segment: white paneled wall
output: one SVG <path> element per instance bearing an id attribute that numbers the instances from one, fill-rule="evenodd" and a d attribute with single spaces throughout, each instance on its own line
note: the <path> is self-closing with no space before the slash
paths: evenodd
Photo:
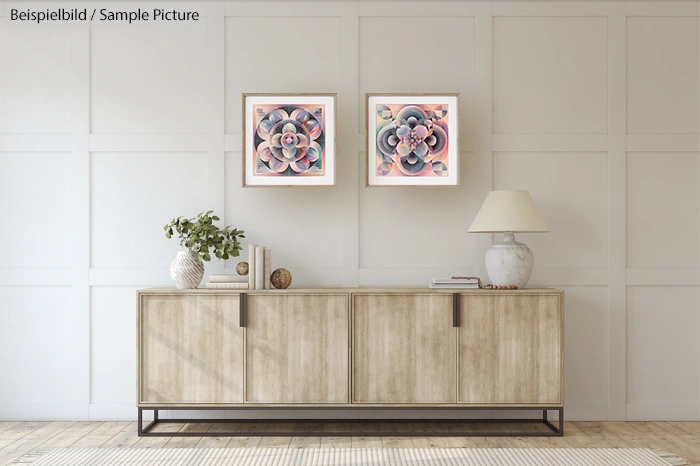
<path id="1" fill-rule="evenodd" d="M 552 17 L 534 16 L 506 16 L 493 18 L 493 134 L 605 134 L 607 127 L 607 18 L 603 16 L 556 16 Z M 574 86 L 577 92 L 571 92 Z"/>
<path id="2" fill-rule="evenodd" d="M 68 65 L 71 59 L 71 34 L 69 30 L 3 27 L 0 33 L 0 52 L 2 67 L 0 71 L 0 130 L 4 134 L 71 133 L 71 70 Z"/>
<path id="3" fill-rule="evenodd" d="M 202 163 L 205 153 L 175 152 L 92 152 L 90 160 L 90 173 L 91 267 L 96 269 L 135 268 L 158 268 L 172 261 L 174 242 L 163 241 L 163 225 L 184 212 L 198 212 L 202 205 L 207 203 L 207 172 L 193 169 Z M 187 189 L 177 189 L 180 184 Z"/>
<path id="4" fill-rule="evenodd" d="M 133 306 L 135 292 L 139 287 L 98 286 L 93 288 L 91 292 L 90 333 L 91 337 L 90 354 L 90 370 L 91 378 L 90 395 L 92 417 L 107 419 L 113 416 L 120 418 L 125 417 L 124 406 L 132 404 L 135 395 L 136 373 L 133 361 L 136 359 L 136 335 L 133 331 L 134 316 L 124 310 Z"/>
<path id="5" fill-rule="evenodd" d="M 545 235 L 521 235 L 538 257 L 531 283 L 566 289 L 566 406 L 569 419 L 608 420 L 700 420 L 700 4 L 699 0 L 417 1 L 230 1 L 174 2 L 176 8 L 200 10 L 202 22 L 177 26 L 96 25 L 76 29 L 10 25 L 5 17 L 0 24 L 0 419 L 134 419 L 135 370 L 134 293 L 139 287 L 172 285 L 167 269 L 179 246 L 162 235 L 162 225 L 175 216 L 215 209 L 225 223 L 246 230 L 247 240 L 274 248 L 274 266 L 291 269 L 295 286 L 424 285 L 433 275 L 484 274 L 483 254 L 495 237 L 465 233 L 488 190 L 529 189 L 553 231 Z M 241 188 L 241 96 L 242 92 L 336 92 L 338 96 L 338 186 L 334 189 Z M 460 92 L 460 187 L 364 189 L 364 92 Z M 207 273 L 233 271 L 237 260 L 207 264 Z M 120 4 L 122 9 L 161 5 L 154 0 Z"/>

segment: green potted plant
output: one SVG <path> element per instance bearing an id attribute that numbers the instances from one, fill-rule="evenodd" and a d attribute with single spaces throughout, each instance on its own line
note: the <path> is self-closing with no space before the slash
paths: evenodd
<path id="1" fill-rule="evenodd" d="M 178 289 L 192 289 L 198 287 L 204 275 L 204 268 L 203 261 L 210 261 L 212 253 L 218 258 L 224 260 L 238 256 L 241 249 L 239 238 L 245 238 L 244 231 L 227 226 L 221 229 L 212 223 L 221 219 L 211 211 L 207 212 L 198 214 L 196 218 L 187 219 L 181 216 L 174 219 L 164 226 L 165 236 L 170 239 L 175 233 L 179 235 L 180 245 L 186 250 L 179 252 L 171 264 L 170 273 Z"/>

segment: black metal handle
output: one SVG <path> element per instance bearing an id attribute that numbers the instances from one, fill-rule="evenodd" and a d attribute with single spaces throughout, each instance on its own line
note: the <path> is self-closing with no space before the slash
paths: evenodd
<path id="1" fill-rule="evenodd" d="M 247 293 L 241 293 L 239 296 L 239 323 L 240 327 L 247 327 Z"/>
<path id="2" fill-rule="evenodd" d="M 460 327 L 460 321 L 461 317 L 460 306 L 461 295 L 458 293 L 453 293 L 453 327 Z"/>

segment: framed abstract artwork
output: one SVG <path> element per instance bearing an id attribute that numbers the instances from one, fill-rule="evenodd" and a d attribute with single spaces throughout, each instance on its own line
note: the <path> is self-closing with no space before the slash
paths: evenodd
<path id="1" fill-rule="evenodd" d="M 243 187 L 297 186 L 335 186 L 335 164 L 336 94 L 243 94 Z"/>
<path id="2" fill-rule="evenodd" d="M 367 144 L 366 157 L 366 187 L 387 186 L 458 186 L 459 160 L 458 138 L 459 94 L 366 94 L 366 140 Z"/>

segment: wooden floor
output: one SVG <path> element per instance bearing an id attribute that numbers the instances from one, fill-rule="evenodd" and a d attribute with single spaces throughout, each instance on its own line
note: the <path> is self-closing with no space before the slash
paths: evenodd
<path id="1" fill-rule="evenodd" d="M 380 426 L 369 424 L 283 424 L 269 425 L 264 423 L 241 425 L 235 424 L 189 424 L 181 425 L 165 424 L 159 429 L 171 432 L 177 431 L 202 432 L 212 429 L 233 431 L 245 428 L 251 437 L 138 437 L 136 422 L 0 422 L 0 466 L 8 465 L 35 449 L 70 447 L 97 448 L 231 448 L 242 447 L 249 448 L 268 447 L 291 448 L 345 448 L 349 447 L 380 448 L 474 448 L 478 447 L 499 448 L 645 448 L 660 449 L 685 459 L 693 465 L 700 466 L 700 422 L 565 422 L 565 438 L 433 437 L 424 437 L 417 431 L 414 437 L 372 437 L 370 433 L 380 427 L 384 430 L 406 431 L 407 424 L 394 423 Z M 314 436 L 276 437 L 256 437 L 254 433 L 272 429 L 288 428 L 291 432 L 310 433 Z M 419 424 L 418 430 L 465 429 L 462 424 Z M 358 431 L 358 437 L 343 437 L 323 436 L 323 432 L 354 429 Z M 484 425 L 485 429 L 509 430 L 514 428 L 527 429 L 527 425 Z M 479 429 L 480 424 L 468 424 Z"/>

